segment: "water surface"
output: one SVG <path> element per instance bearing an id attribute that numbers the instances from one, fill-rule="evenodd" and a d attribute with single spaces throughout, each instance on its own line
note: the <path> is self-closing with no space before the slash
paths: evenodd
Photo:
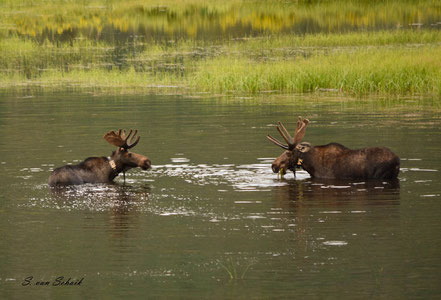
<path id="1" fill-rule="evenodd" d="M 441 162 L 439 157 L 441 120 L 438 112 L 412 100 L 398 102 L 381 101 L 347 102 L 300 98 L 292 95 L 281 100 L 233 99 L 197 99 L 178 96 L 135 96 L 113 97 L 59 93 L 30 97 L 2 94 L 0 98 L 0 173 L 0 205 L 1 219 L 0 266 L 1 298 L 48 297 L 134 298 L 156 297 L 235 298 L 293 297 L 308 298 L 338 297 L 365 298 L 435 298 L 440 295 L 440 238 Z M 312 120 L 304 140 L 316 144 L 339 142 L 351 148 L 379 145 L 387 146 L 401 157 L 401 172 L 397 182 L 312 180 L 305 171 L 297 171 L 297 178 L 288 173 L 283 180 L 271 171 L 270 162 L 282 152 L 264 137 L 269 133 L 277 137 L 274 124 L 280 120 L 292 131 L 299 114 Z M 83 185 L 56 190 L 47 187 L 47 178 L 53 168 L 70 163 L 76 163 L 90 156 L 108 156 L 114 148 L 103 140 L 104 133 L 119 128 L 137 128 L 142 138 L 133 151 L 149 156 L 154 166 L 150 171 L 134 170 L 127 173 L 126 183 L 120 177 L 112 184 Z M 34 276 L 33 280 L 54 282 L 57 277 L 84 279 L 80 287 L 21 286 L 27 276 Z"/>
<path id="2" fill-rule="evenodd" d="M 76 39 L 100 40 L 120 48 L 121 44 L 131 43 L 126 52 L 136 51 L 137 45 L 144 42 L 148 44 L 153 41 L 161 44 L 180 39 L 213 41 L 254 37 L 261 35 L 335 33 L 411 29 L 432 29 L 439 30 L 441 26 L 441 7 L 437 1 L 338 1 L 226 1 L 222 2 L 208 1 L 162 1 L 160 5 L 147 1 L 97 1 L 88 5 L 83 3 L 60 1 L 27 4 L 7 3 L 3 7 L 3 19 L 0 23 L 2 29 L 12 35 L 16 34 L 26 37 L 35 38 L 41 42 L 50 41 L 71 43 Z M 119 54 L 124 56 L 124 49 Z"/>

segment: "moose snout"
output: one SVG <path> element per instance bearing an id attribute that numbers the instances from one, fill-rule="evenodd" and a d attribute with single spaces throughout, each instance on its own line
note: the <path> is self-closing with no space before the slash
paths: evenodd
<path id="1" fill-rule="evenodd" d="M 140 167 L 141 167 L 142 170 L 147 170 L 151 168 L 151 161 L 148 159 L 147 159 L 143 160 L 143 161 Z"/>
<path id="2" fill-rule="evenodd" d="M 285 175 L 287 171 L 287 169 L 285 165 L 284 164 L 280 164 L 274 163 L 272 165 L 272 169 L 274 173 L 279 173 L 281 170 L 283 176 L 284 175 Z"/>

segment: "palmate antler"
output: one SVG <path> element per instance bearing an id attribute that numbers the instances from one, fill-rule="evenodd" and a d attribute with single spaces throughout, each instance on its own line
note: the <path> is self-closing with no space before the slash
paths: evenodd
<path id="1" fill-rule="evenodd" d="M 296 129 L 295 131 L 294 138 L 292 137 L 284 126 L 281 122 L 278 122 L 277 129 L 287 144 L 288 145 L 285 145 L 276 139 L 269 135 L 267 135 L 267 138 L 272 142 L 278 146 L 286 150 L 293 150 L 298 143 L 300 143 L 304 136 L 306 132 L 306 128 L 309 123 L 309 120 L 307 119 L 302 120 L 302 117 L 299 116 Z"/>
<path id="2" fill-rule="evenodd" d="M 137 131 L 136 129 L 133 133 L 132 128 L 127 135 L 125 130 L 119 129 L 118 134 L 114 131 L 110 131 L 104 135 L 104 139 L 109 143 L 118 147 L 123 148 L 127 150 L 134 147 L 139 142 L 140 138 L 140 136 L 136 137 Z"/>

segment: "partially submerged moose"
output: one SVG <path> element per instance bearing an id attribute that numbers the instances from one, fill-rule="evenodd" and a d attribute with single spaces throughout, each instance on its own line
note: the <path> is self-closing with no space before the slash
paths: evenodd
<path id="1" fill-rule="evenodd" d="M 285 174 L 287 169 L 295 172 L 295 167 L 301 167 L 306 171 L 314 178 L 347 179 L 393 179 L 397 178 L 400 167 L 400 161 L 399 157 L 386 147 L 374 147 L 352 150 L 338 143 L 332 143 L 325 145 L 317 146 L 313 146 L 309 143 L 301 142 L 305 134 L 309 120 L 299 117 L 296 130 L 293 139 L 281 122 L 278 122 L 277 129 L 287 144 L 287 146 L 269 135 L 266 137 L 272 142 L 286 151 L 275 160 L 272 165 L 273 172 L 278 173 Z"/>
<path id="2" fill-rule="evenodd" d="M 136 137 L 137 131 L 130 130 L 128 134 L 120 129 L 118 133 L 111 131 L 104 135 L 104 139 L 109 143 L 119 148 L 111 153 L 111 157 L 91 157 L 76 165 L 66 165 L 58 168 L 53 171 L 49 179 L 49 186 L 68 185 L 75 185 L 87 183 L 104 183 L 111 182 L 120 173 L 136 167 L 146 170 L 151 167 L 151 161 L 145 156 L 127 151 L 137 145 L 141 136 Z"/>

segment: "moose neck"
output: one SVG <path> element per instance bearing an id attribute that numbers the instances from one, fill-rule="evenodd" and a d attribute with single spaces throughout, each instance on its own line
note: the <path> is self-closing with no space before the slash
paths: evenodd
<path id="1" fill-rule="evenodd" d="M 115 159 L 111 156 L 112 157 L 108 157 L 109 175 L 109 179 L 112 180 L 116 177 L 122 172 L 124 172 L 128 170 L 129 168 L 123 164 L 120 160 L 116 159 Z"/>
<path id="2" fill-rule="evenodd" d="M 335 162 L 338 157 L 341 150 L 340 145 L 332 151 L 326 146 L 316 146 L 311 148 L 308 152 L 304 153 L 299 157 L 302 158 L 302 165 L 303 169 L 309 173 L 311 177 L 326 178 L 333 178 L 333 166 Z"/>
<path id="3" fill-rule="evenodd" d="M 305 171 L 309 173 L 311 177 L 315 177 L 316 163 L 314 160 L 315 154 L 314 156 L 315 149 L 312 147 L 309 152 L 304 153 L 300 153 L 299 157 L 298 158 L 298 162 L 297 162 Z"/>

